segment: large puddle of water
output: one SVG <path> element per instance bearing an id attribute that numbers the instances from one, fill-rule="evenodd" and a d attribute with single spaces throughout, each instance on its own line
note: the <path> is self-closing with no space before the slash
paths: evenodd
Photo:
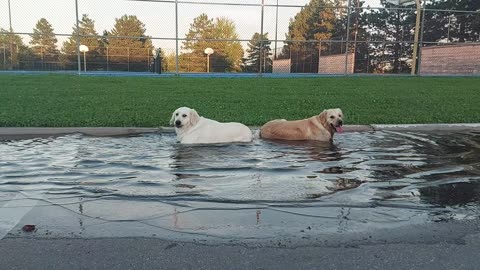
<path id="1" fill-rule="evenodd" d="M 421 133 L 417 132 L 383 132 L 346 133 L 336 136 L 334 145 L 311 142 L 289 142 L 257 140 L 250 144 L 202 146 L 188 146 L 177 144 L 173 134 L 148 134 L 130 137 L 91 137 L 78 134 L 59 137 L 0 141 L 0 211 L 5 219 L 0 219 L 0 229 L 11 235 L 22 234 L 20 229 L 22 224 L 37 224 L 37 235 L 100 237 L 131 236 L 154 236 L 172 238 L 207 237 L 221 239 L 272 239 L 276 237 L 293 237 L 307 239 L 324 234 L 358 233 L 400 226 L 479 218 L 480 209 L 480 132 Z"/>

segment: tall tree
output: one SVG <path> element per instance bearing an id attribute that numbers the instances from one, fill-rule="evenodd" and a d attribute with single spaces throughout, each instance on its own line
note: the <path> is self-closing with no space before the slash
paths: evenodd
<path id="1" fill-rule="evenodd" d="M 381 4 L 388 9 L 375 10 L 365 16 L 368 27 L 368 31 L 372 42 L 369 47 L 369 51 L 372 68 L 380 72 L 403 73 L 410 72 L 411 67 L 409 67 L 407 59 L 411 59 L 413 48 L 413 29 L 415 25 L 415 11 L 411 10 L 406 10 L 394 9 L 397 7 L 385 0 L 381 0 Z"/>
<path id="2" fill-rule="evenodd" d="M 215 19 L 215 38 L 224 40 L 222 41 L 216 42 L 212 48 L 218 49 L 220 57 L 225 58 L 227 65 L 225 71 L 231 71 L 236 72 L 241 71 L 242 58 L 244 53 L 244 51 L 239 41 L 231 41 L 234 40 L 238 40 L 239 38 L 236 29 L 235 23 L 231 20 L 225 17 L 221 17 Z M 222 71 L 221 69 L 218 71 Z"/>
<path id="3" fill-rule="evenodd" d="M 144 71 L 150 69 L 148 64 L 151 58 L 152 54 L 151 52 L 153 48 L 152 41 L 145 33 L 146 31 L 145 24 L 138 19 L 135 15 L 123 15 L 122 17 L 116 18 L 114 27 L 104 39 L 108 39 L 108 52 L 111 61 L 117 64 L 122 64 L 120 69 L 125 70 Z"/>
<path id="4" fill-rule="evenodd" d="M 429 11 L 425 13 L 425 23 L 423 31 L 425 41 L 435 42 L 442 41 L 453 42 L 480 41 L 480 13 L 452 12 L 441 12 Z M 426 2 L 426 9 L 456 10 L 471 11 L 476 11 L 480 10 L 480 1 L 476 0 L 436 0 Z"/>
<path id="5" fill-rule="evenodd" d="M 45 18 L 41 18 L 37 23 L 31 35 L 31 39 L 30 43 L 34 54 L 48 61 L 55 61 L 58 57 L 58 52 L 56 44 L 58 40 L 57 39 L 52 26 Z"/>
<path id="6" fill-rule="evenodd" d="M 318 72 L 318 51 L 327 49 L 323 46 L 319 47 L 322 41 L 329 40 L 335 35 L 335 25 L 340 16 L 344 16 L 344 12 L 338 12 L 334 9 L 329 7 L 336 5 L 339 0 L 311 0 L 308 4 L 303 7 L 300 12 L 296 14 L 294 18 L 290 20 L 288 33 L 286 35 L 287 43 L 282 50 L 282 57 L 292 58 L 292 68 L 293 72 Z M 305 68 L 306 61 L 310 64 Z"/>
<path id="7" fill-rule="evenodd" d="M 272 55 L 270 46 L 271 42 L 268 38 L 268 33 L 265 33 L 263 36 L 258 32 L 253 35 L 251 39 L 248 43 L 247 53 L 247 57 L 244 62 L 245 71 L 250 72 L 260 72 L 265 73 L 272 72 L 272 59 L 269 57 Z"/>
<path id="8" fill-rule="evenodd" d="M 16 56 L 20 55 L 20 59 L 28 51 L 22 40 L 21 36 L 12 33 L 6 29 L 0 28 L 0 49 L 3 51 L 0 51 L 0 58 L 2 59 L 0 63 L 0 69 L 13 69 L 19 65 L 19 58 Z"/>
<path id="9" fill-rule="evenodd" d="M 162 71 L 169 72 L 175 72 L 176 70 L 176 56 L 175 52 L 170 52 L 168 53 L 162 50 L 162 55 L 161 53 L 162 61 Z"/>
<path id="10" fill-rule="evenodd" d="M 317 45 L 310 43 L 304 43 L 301 41 L 318 41 L 330 39 L 334 33 L 335 27 L 335 23 L 337 19 L 334 9 L 325 7 L 334 5 L 333 0 L 311 0 L 294 18 L 290 20 L 289 29 L 285 39 L 289 40 L 288 46 L 292 48 L 300 48 L 306 46 L 311 48 Z"/>
<path id="11" fill-rule="evenodd" d="M 236 41 L 238 38 L 235 25 L 230 19 L 222 18 L 210 19 L 206 14 L 202 14 L 195 18 L 190 27 L 189 31 L 186 35 L 186 39 L 183 43 L 183 49 L 188 51 L 181 55 L 181 69 L 184 71 L 202 72 L 206 70 L 206 58 L 204 52 L 205 49 L 210 47 L 214 50 L 214 54 L 210 57 L 212 66 L 211 70 L 216 72 L 231 71 L 241 71 L 241 66 L 243 53 L 243 49 L 240 42 Z"/>
<path id="12" fill-rule="evenodd" d="M 103 44 L 97 33 L 95 29 L 95 21 L 89 18 L 87 14 L 83 14 L 82 18 L 79 23 L 79 40 L 80 44 L 85 45 L 89 48 L 89 52 L 86 56 L 89 63 L 92 63 L 94 58 L 101 54 L 103 50 Z M 63 46 L 61 50 L 62 53 L 61 58 L 61 62 L 65 64 L 74 63 L 77 61 L 77 28 L 74 24 L 73 29 L 72 36 L 63 42 Z"/>
<path id="13" fill-rule="evenodd" d="M 331 38 L 334 42 L 330 43 L 322 52 L 322 55 L 337 54 L 343 54 L 347 50 L 351 53 L 355 52 L 354 55 L 354 72 L 367 72 L 368 60 L 369 60 L 368 53 L 368 42 L 370 35 L 367 31 L 367 16 L 369 11 L 363 8 L 364 4 L 364 0 L 351 0 L 350 20 L 348 18 L 348 13 L 344 12 L 342 16 L 338 16 L 335 25 L 335 29 Z M 348 45 L 347 43 L 347 25 L 350 21 L 349 30 Z M 349 1 L 344 1 L 343 6 Z"/>

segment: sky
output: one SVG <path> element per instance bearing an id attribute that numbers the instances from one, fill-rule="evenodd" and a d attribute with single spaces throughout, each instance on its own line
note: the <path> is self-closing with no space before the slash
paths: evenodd
<path id="1" fill-rule="evenodd" d="M 95 22 L 97 33 L 102 34 L 104 30 L 111 30 L 115 23 L 114 19 L 126 15 L 136 15 L 146 26 L 146 34 L 152 37 L 165 38 L 175 38 L 175 4 L 171 3 L 118 0 L 101 1 L 97 0 L 78 0 L 79 14 L 80 19 L 83 14 L 88 14 Z M 37 21 L 43 17 L 47 19 L 52 25 L 56 34 L 71 34 L 76 18 L 74 0 L 10 0 L 12 17 L 12 27 L 16 33 L 31 33 Z M 193 19 L 202 13 L 206 13 L 210 18 L 227 17 L 235 22 L 239 39 L 249 40 L 255 32 L 260 32 L 261 12 L 261 7 L 213 5 L 179 4 L 179 37 L 183 38 L 188 31 Z M 293 17 L 300 11 L 300 7 L 280 7 L 278 13 L 278 39 L 284 39 L 288 29 L 289 19 Z M 264 14 L 264 31 L 269 33 L 269 39 L 275 39 L 275 7 L 265 7 Z M 8 0 L 0 0 L 0 28 L 9 29 Z M 188 0 L 192 2 L 213 2 L 258 4 L 262 0 Z M 154 40 L 153 44 L 158 47 L 174 50 L 176 41 Z M 303 6 L 310 0 L 278 0 L 280 5 L 296 5 Z M 366 5 L 379 6 L 379 0 L 366 0 Z M 266 4 L 276 4 L 276 0 L 264 0 Z M 67 37 L 57 37 L 59 40 L 58 47 Z M 26 44 L 29 40 L 28 35 L 21 35 Z M 284 46 L 279 43 L 278 47 Z M 243 42 L 244 47 L 247 42 Z"/>

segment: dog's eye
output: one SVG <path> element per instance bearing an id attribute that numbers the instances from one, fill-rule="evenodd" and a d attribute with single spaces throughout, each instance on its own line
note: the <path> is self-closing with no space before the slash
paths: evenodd
<path id="1" fill-rule="evenodd" d="M 342 117 L 342 115 L 339 115 L 339 117 Z"/>
<path id="2" fill-rule="evenodd" d="M 183 114 L 182 117 L 184 117 L 184 118 L 188 116 L 185 114 Z"/>
<path id="3" fill-rule="evenodd" d="M 332 119 L 336 118 L 332 115 L 332 116 L 329 117 Z"/>
<path id="4" fill-rule="evenodd" d="M 176 116 L 180 115 L 178 114 L 180 113 L 176 113 Z"/>

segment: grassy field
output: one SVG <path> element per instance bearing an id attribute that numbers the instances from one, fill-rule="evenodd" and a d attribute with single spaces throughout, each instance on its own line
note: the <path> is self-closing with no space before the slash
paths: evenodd
<path id="1" fill-rule="evenodd" d="M 221 121 L 238 121 L 250 125 L 260 125 L 274 118 L 298 119 L 312 116 L 327 108 L 339 107 L 343 109 L 347 124 L 418 123 L 457 123 L 480 122 L 480 78 L 421 77 L 347 77 L 291 78 L 274 79 L 268 78 L 153 78 L 127 77 L 82 77 L 71 75 L 14 75 L 0 74 L 0 127 L 69 127 L 73 126 L 144 127 L 166 126 L 174 109 L 181 106 L 193 107 L 203 116 Z"/>

